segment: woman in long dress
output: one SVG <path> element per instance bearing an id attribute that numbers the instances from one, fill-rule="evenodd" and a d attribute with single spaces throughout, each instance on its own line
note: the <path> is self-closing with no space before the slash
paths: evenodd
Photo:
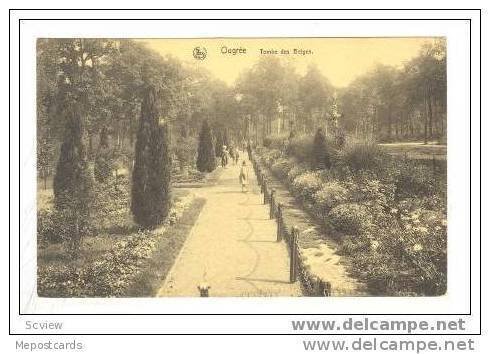
<path id="1" fill-rule="evenodd" d="M 249 175 L 248 174 L 248 168 L 246 164 L 245 160 L 244 160 L 241 167 L 240 168 L 239 180 L 241 185 L 242 192 L 248 192 L 248 179 Z"/>

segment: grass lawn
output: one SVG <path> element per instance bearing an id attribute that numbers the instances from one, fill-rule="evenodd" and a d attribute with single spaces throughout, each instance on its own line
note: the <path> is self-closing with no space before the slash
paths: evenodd
<path id="1" fill-rule="evenodd" d="M 433 157 L 437 160 L 447 160 L 447 145 L 429 144 L 424 144 L 420 142 L 411 142 L 409 143 L 395 143 L 377 144 L 387 153 L 393 155 L 406 156 L 411 159 L 432 159 Z"/>

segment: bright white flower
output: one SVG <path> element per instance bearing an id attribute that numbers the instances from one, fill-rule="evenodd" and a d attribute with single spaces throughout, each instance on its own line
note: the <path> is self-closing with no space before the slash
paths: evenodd
<path id="1" fill-rule="evenodd" d="M 423 246 L 422 245 L 417 243 L 417 245 L 416 243 L 413 247 L 413 251 L 417 252 L 422 250 L 423 248 Z"/>

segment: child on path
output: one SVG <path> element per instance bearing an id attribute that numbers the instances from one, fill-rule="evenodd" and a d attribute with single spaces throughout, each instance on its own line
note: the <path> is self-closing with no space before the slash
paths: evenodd
<path id="1" fill-rule="evenodd" d="M 227 147 L 224 145 L 223 144 L 221 159 L 221 163 L 222 167 L 226 168 L 226 167 L 228 163 L 228 158 L 229 152 L 228 154 Z"/>
<path id="2" fill-rule="evenodd" d="M 240 169 L 239 179 L 241 186 L 242 192 L 248 192 L 248 187 L 247 189 L 248 183 L 248 169 L 245 160 L 244 160 Z"/>

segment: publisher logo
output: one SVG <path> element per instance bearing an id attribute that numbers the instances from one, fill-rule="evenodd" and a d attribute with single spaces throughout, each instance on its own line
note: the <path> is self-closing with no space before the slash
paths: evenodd
<path id="1" fill-rule="evenodd" d="M 199 47 L 195 47 L 193 51 L 193 57 L 197 60 L 203 60 L 205 59 L 207 55 L 207 51 L 205 47 L 201 47 L 197 46 Z"/>

